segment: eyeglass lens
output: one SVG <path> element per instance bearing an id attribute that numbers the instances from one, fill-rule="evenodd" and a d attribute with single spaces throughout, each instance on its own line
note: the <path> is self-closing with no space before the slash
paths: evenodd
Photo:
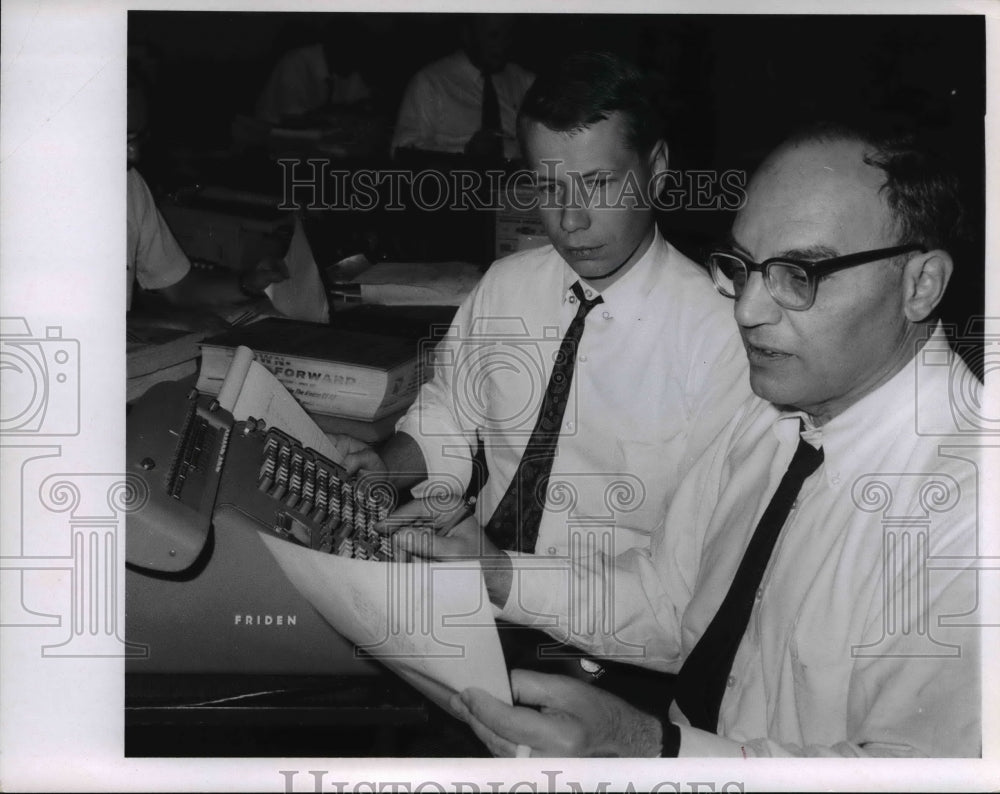
<path id="1" fill-rule="evenodd" d="M 798 265 L 774 262 L 768 265 L 766 277 L 770 292 L 777 301 L 790 308 L 807 305 L 811 299 L 812 286 L 807 273 Z M 711 265 L 716 282 L 725 293 L 733 297 L 739 297 L 745 288 L 749 276 L 746 264 L 740 259 L 730 255 L 716 254 L 711 257 Z"/>

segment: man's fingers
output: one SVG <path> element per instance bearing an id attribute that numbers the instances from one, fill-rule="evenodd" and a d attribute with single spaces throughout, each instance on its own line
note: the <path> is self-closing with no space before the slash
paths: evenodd
<path id="1" fill-rule="evenodd" d="M 363 455 L 360 453 L 346 453 L 343 458 L 343 465 L 348 476 L 352 476 L 363 466 Z"/>
<path id="2" fill-rule="evenodd" d="M 257 274 L 271 282 L 283 281 L 289 278 L 290 272 L 284 259 L 272 257 L 268 257 L 259 261 L 255 269 Z"/>
<path id="3" fill-rule="evenodd" d="M 329 438 L 340 453 L 345 455 L 370 446 L 346 434 L 328 434 Z"/>
<path id="4" fill-rule="evenodd" d="M 362 471 L 371 472 L 385 472 L 385 466 L 377 454 L 372 449 L 364 449 L 344 454 L 343 466 L 350 477 Z"/>
<path id="5" fill-rule="evenodd" d="M 583 684 L 575 679 L 564 676 L 541 673 L 534 671 L 522 669 L 514 669 L 510 675 L 512 694 L 515 702 L 540 708 L 563 705 L 554 698 L 561 693 L 565 693 L 566 687 L 574 684 L 589 687 L 589 684 Z"/>
<path id="6" fill-rule="evenodd" d="M 286 262 L 284 259 L 279 259 L 274 261 L 274 269 L 279 280 L 284 280 L 290 277 L 290 271 Z"/>
<path id="7" fill-rule="evenodd" d="M 486 729 L 508 745 L 503 747 L 512 755 L 516 753 L 517 745 L 526 745 L 534 750 L 535 755 L 548 756 L 565 754 L 564 750 L 565 740 L 562 723 L 553 717 L 543 714 L 531 707 L 508 705 L 482 690 L 470 687 L 462 693 L 462 699 L 474 719 L 482 724 Z"/>
<path id="8" fill-rule="evenodd" d="M 404 551 L 421 558 L 428 559 L 436 559 L 438 551 L 435 542 L 435 532 L 432 526 L 421 528 L 410 527 L 396 532 L 392 537 L 393 544 L 397 551 Z"/>
<path id="9" fill-rule="evenodd" d="M 459 559 L 467 559 L 469 554 L 465 544 L 462 540 L 436 535 L 436 529 L 429 525 L 425 527 L 410 527 L 397 531 L 393 536 L 393 542 L 397 549 L 401 549 L 419 557 L 436 560 Z"/>
<path id="10" fill-rule="evenodd" d="M 402 529 L 411 526 L 433 526 L 433 511 L 423 500 L 415 499 L 398 508 L 383 521 L 376 524 L 375 529 L 382 534 L 393 534 Z"/>
<path id="11" fill-rule="evenodd" d="M 466 721 L 477 736 L 495 757 L 515 757 L 519 745 L 504 738 L 490 729 L 480 721 L 470 714 Z"/>
<path id="12" fill-rule="evenodd" d="M 486 746 L 495 757 L 515 757 L 518 751 L 518 744 L 499 735 L 475 716 L 469 709 L 465 702 L 466 692 L 452 696 L 451 706 L 457 715 L 470 726 L 475 734 Z M 486 697 L 490 696 L 483 692 Z"/>
<path id="13" fill-rule="evenodd" d="M 450 529 L 464 516 L 467 509 L 459 497 L 446 500 L 417 498 L 395 510 L 389 517 L 375 526 L 376 530 L 384 534 L 391 534 L 409 525 L 432 525 L 439 529 Z"/>
<path id="14" fill-rule="evenodd" d="M 456 715 L 470 726 L 479 739 L 483 742 L 494 756 L 501 757 L 512 757 L 517 751 L 517 745 L 497 735 L 476 718 L 472 714 L 463 702 L 461 695 L 455 693 L 448 704 Z"/>

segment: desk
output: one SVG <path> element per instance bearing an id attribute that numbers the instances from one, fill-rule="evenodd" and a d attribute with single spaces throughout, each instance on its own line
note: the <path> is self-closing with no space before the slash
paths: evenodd
<path id="1" fill-rule="evenodd" d="M 125 755 L 129 757 L 324 756 L 392 756 L 408 754 L 415 737 L 426 733 L 434 707 L 387 670 L 384 675 L 364 677 L 334 676 L 155 674 L 133 673 L 125 676 Z"/>

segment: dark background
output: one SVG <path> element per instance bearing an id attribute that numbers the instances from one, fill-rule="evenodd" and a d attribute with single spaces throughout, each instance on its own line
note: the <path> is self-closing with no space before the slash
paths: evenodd
<path id="1" fill-rule="evenodd" d="M 763 155 L 799 122 L 831 115 L 875 111 L 931 138 L 951 157 L 963 181 L 974 236 L 966 250 L 959 252 L 956 274 L 945 305 L 944 318 L 961 328 L 984 311 L 984 175 L 985 29 L 983 16 L 704 15 L 518 14 L 513 60 L 537 73 L 575 49 L 609 49 L 630 57 L 655 74 L 672 169 L 753 169 Z M 170 188 L 192 175 L 175 164 L 224 157 L 231 144 L 231 122 L 237 114 L 251 115 L 254 102 L 278 56 L 295 46 L 315 42 L 322 24 L 340 15 L 284 12 L 130 12 L 128 30 L 130 53 L 137 53 L 150 85 L 152 139 L 143 169 L 150 181 Z M 460 15 L 432 13 L 374 13 L 361 16 L 364 60 L 359 66 L 391 120 L 408 79 L 418 68 L 457 49 Z M 685 210 L 662 213 L 658 220 L 667 238 L 696 259 L 701 249 L 729 228 L 732 212 Z M 246 164 L 230 180 L 249 179 L 255 167 Z"/>

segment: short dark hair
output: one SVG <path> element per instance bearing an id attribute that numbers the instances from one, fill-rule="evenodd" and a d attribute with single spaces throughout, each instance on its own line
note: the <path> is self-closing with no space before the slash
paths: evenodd
<path id="1" fill-rule="evenodd" d="M 550 71 L 538 76 L 524 97 L 519 111 L 517 127 L 522 151 L 526 151 L 524 144 L 527 124 L 537 122 L 554 131 L 566 132 L 582 130 L 618 111 L 624 116 L 627 127 L 626 146 L 640 153 L 647 154 L 661 136 L 661 120 L 653 100 L 653 93 L 646 77 L 634 64 L 613 53 L 588 51 L 568 56 Z"/>
<path id="2" fill-rule="evenodd" d="M 788 138 L 781 148 L 804 143 L 831 141 L 857 141 L 868 149 L 862 161 L 885 172 L 885 182 L 880 188 L 892 213 L 901 244 L 919 243 L 931 249 L 944 249 L 956 256 L 968 245 L 969 231 L 958 178 L 951 165 L 942 153 L 912 133 L 896 131 L 891 124 L 877 120 L 867 121 L 823 121 L 801 128 Z"/>

